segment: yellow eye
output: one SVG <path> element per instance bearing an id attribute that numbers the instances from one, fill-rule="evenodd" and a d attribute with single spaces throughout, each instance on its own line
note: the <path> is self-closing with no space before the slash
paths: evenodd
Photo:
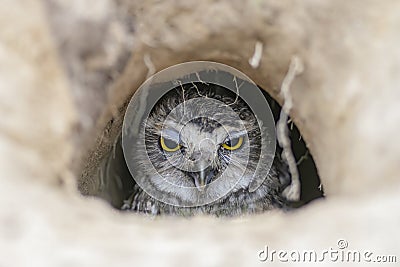
<path id="1" fill-rule="evenodd" d="M 238 138 L 234 138 L 227 140 L 224 144 L 223 142 L 222 147 L 228 150 L 235 150 L 241 147 L 243 143 L 243 137 L 236 137 Z"/>
<path id="2" fill-rule="evenodd" d="M 161 136 L 160 138 L 160 142 L 161 148 L 165 151 L 170 152 L 174 152 L 180 149 L 181 147 L 181 145 L 175 141 L 170 139 L 165 138 Z"/>

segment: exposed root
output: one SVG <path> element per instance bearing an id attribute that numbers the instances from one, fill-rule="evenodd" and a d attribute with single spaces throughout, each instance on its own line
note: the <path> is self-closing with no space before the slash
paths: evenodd
<path id="1" fill-rule="evenodd" d="M 288 135 L 288 115 L 293 105 L 292 98 L 290 94 L 290 86 L 296 76 L 303 72 L 304 67 L 302 61 L 297 56 L 293 56 L 290 64 L 289 69 L 282 83 L 280 93 L 284 101 L 283 105 L 281 110 L 280 117 L 277 123 L 277 137 L 279 144 L 282 148 L 282 157 L 288 165 L 292 180 L 290 185 L 284 190 L 283 195 L 289 200 L 294 201 L 298 201 L 300 198 L 300 186 L 299 173 L 297 168 L 297 164 L 291 148 L 291 143 L 290 139 Z"/>
<path id="2" fill-rule="evenodd" d="M 257 69 L 260 64 L 262 56 L 263 46 L 263 44 L 259 41 L 257 41 L 255 45 L 255 48 L 253 56 L 248 61 L 252 68 Z"/>

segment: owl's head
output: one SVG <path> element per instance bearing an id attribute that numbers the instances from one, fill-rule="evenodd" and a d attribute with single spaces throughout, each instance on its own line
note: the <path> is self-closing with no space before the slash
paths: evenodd
<path id="1" fill-rule="evenodd" d="M 260 154 L 261 140 L 260 128 L 255 116 L 247 104 L 237 95 L 231 91 L 220 86 L 200 83 L 194 83 L 180 86 L 168 92 L 157 102 L 143 126 L 143 144 L 136 155 L 140 176 L 147 189 L 152 196 L 157 195 L 158 200 L 167 200 L 178 205 L 191 205 L 195 202 L 207 199 L 211 202 L 222 197 L 230 192 L 248 188 L 255 172 Z"/>

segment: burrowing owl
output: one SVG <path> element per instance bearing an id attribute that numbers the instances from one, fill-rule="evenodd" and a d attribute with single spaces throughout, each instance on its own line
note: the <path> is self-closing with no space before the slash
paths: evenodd
<path id="1" fill-rule="evenodd" d="M 198 82 L 178 86 L 163 96 L 152 109 L 148 117 L 141 127 L 145 128 L 136 142 L 141 143 L 132 158 L 126 158 L 136 162 L 136 174 L 145 185 L 146 190 L 137 184 L 132 187 L 130 197 L 125 200 L 121 209 L 144 213 L 181 215 L 208 214 L 219 216 L 229 216 L 254 213 L 277 208 L 284 209 L 289 206 L 282 194 L 283 190 L 290 184 L 291 178 L 287 167 L 278 154 L 274 155 L 272 166 L 262 184 L 254 191 L 249 188 L 259 160 L 262 137 L 261 130 L 255 115 L 243 99 L 231 91 L 220 86 Z M 212 118 L 205 116 L 197 116 L 193 119 L 184 120 L 195 113 L 201 114 L 202 109 L 213 114 Z M 228 107 L 233 111 L 233 115 L 226 115 L 222 110 Z M 185 205 L 185 203 L 195 203 L 199 200 L 203 205 Z M 220 181 L 213 188 L 209 185 L 216 181 Z M 162 199 L 174 200 L 172 205 Z M 206 198 L 213 201 L 202 202 Z M 199 104 L 204 99 L 209 101 Z M 158 197 L 154 198 L 155 193 Z"/>

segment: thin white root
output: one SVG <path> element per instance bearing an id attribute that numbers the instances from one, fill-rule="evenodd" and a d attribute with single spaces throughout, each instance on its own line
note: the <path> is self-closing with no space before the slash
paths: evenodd
<path id="1" fill-rule="evenodd" d="M 201 80 L 200 76 L 198 72 L 196 72 L 196 74 L 198 81 L 204 84 L 208 85 L 208 83 L 202 80 Z"/>
<path id="2" fill-rule="evenodd" d="M 279 144 L 283 149 L 282 153 L 282 157 L 288 165 L 292 180 L 290 185 L 283 191 L 283 196 L 292 201 L 298 201 L 300 198 L 300 184 L 299 175 L 295 158 L 292 151 L 291 147 L 291 143 L 290 139 L 288 135 L 288 115 L 291 109 L 293 104 L 290 92 L 290 86 L 296 76 L 303 72 L 304 68 L 303 64 L 300 58 L 296 56 L 293 56 L 290 64 L 289 69 L 282 83 L 280 93 L 284 101 L 280 115 L 280 117 L 277 123 L 277 137 Z"/>
<path id="3" fill-rule="evenodd" d="M 255 45 L 255 48 L 253 56 L 249 59 L 249 63 L 251 66 L 251 67 L 255 69 L 259 67 L 261 61 L 263 48 L 263 44 L 261 42 L 257 41 Z"/>
<path id="4" fill-rule="evenodd" d="M 237 80 L 236 76 L 234 76 L 233 78 L 234 84 L 235 82 L 236 94 L 235 92 L 236 96 L 234 102 L 233 102 L 227 105 L 229 106 L 234 105 L 236 103 L 237 103 L 239 96 L 239 92 L 240 88 L 244 83 L 243 81 L 238 87 Z"/>

